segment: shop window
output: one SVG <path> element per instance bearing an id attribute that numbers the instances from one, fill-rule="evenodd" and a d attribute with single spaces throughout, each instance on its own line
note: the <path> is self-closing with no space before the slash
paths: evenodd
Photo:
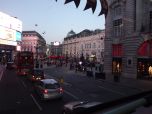
<path id="1" fill-rule="evenodd" d="M 112 73 L 121 73 L 122 71 L 122 59 L 120 58 L 113 58 L 112 65 Z"/>
<path id="2" fill-rule="evenodd" d="M 152 61 L 151 63 L 150 59 L 144 58 L 138 58 L 137 61 L 137 73 L 138 77 L 143 78 L 151 76 L 149 75 L 152 74 Z"/>

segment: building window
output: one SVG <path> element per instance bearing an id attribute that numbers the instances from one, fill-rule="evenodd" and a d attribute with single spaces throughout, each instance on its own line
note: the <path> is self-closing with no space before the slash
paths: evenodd
<path id="1" fill-rule="evenodd" d="M 115 33 L 113 33 L 115 37 L 120 36 L 122 36 L 122 29 L 123 25 L 122 27 L 123 23 L 122 25 L 122 19 L 116 19 L 118 20 L 114 20 L 113 23 L 114 30 L 112 31 Z"/>
<path id="2" fill-rule="evenodd" d="M 114 7 L 113 13 L 114 11 L 113 15 L 114 13 L 114 17 L 120 15 L 121 15 L 122 12 L 121 7 L 119 4 L 118 6 Z"/>
<path id="3" fill-rule="evenodd" d="M 152 11 L 150 11 L 150 25 L 149 23 L 150 32 L 152 32 Z"/>
<path id="4" fill-rule="evenodd" d="M 96 43 L 93 43 L 93 48 L 96 48 Z"/>
<path id="5" fill-rule="evenodd" d="M 83 51 L 83 44 L 81 44 L 81 48 Z"/>

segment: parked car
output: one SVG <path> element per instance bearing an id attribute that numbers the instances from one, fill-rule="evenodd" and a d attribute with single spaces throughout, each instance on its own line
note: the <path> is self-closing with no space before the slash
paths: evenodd
<path id="1" fill-rule="evenodd" d="M 102 103 L 101 102 L 97 102 L 93 101 L 95 102 L 81 101 L 72 101 L 74 102 L 70 102 L 64 105 L 63 109 L 62 114 L 99 114 L 97 113 L 93 113 L 96 112 L 99 108 L 100 110 L 100 106 Z"/>
<path id="2" fill-rule="evenodd" d="M 43 100 L 53 99 L 62 98 L 63 94 L 63 89 L 57 81 L 53 79 L 45 79 L 38 81 L 35 85 L 35 90 L 41 98 Z"/>
<path id="3" fill-rule="evenodd" d="M 17 68 L 16 67 L 16 66 L 14 62 L 7 62 L 6 69 L 10 69 L 9 70 Z"/>
<path id="4" fill-rule="evenodd" d="M 44 70 L 43 69 L 35 68 L 33 69 L 31 69 L 28 74 L 28 79 L 33 82 L 38 81 L 44 79 Z"/>

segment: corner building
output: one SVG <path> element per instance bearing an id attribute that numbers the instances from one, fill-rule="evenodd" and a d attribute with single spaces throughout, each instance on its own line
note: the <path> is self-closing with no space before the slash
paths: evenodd
<path id="1" fill-rule="evenodd" d="M 91 59 L 95 58 L 95 62 L 99 62 L 99 63 L 103 64 L 104 60 L 103 61 L 104 49 L 104 44 L 105 34 L 105 30 L 95 29 L 97 30 L 91 31 L 87 29 L 84 30 L 80 32 L 81 33 L 76 34 L 72 31 L 69 32 L 66 38 L 64 38 L 63 45 L 63 54 L 64 56 L 68 56 L 70 58 L 76 58 L 78 60 L 83 55 L 86 60 L 88 60 L 88 58 L 91 62 L 92 61 Z"/>
<path id="2" fill-rule="evenodd" d="M 109 9 L 108 14 L 106 18 L 106 28 L 105 35 L 106 33 L 105 44 L 104 65 L 104 71 L 106 72 L 107 76 L 112 76 L 114 73 L 119 72 L 122 76 L 130 78 L 143 78 L 145 79 L 151 77 L 152 59 L 152 4 L 151 0 L 107 0 Z"/>
<path id="3" fill-rule="evenodd" d="M 23 31 L 22 34 L 23 38 L 22 36 L 22 43 L 21 47 L 22 45 L 21 51 L 30 51 L 34 53 L 34 59 L 42 59 L 46 57 L 46 41 L 38 32 L 34 31 Z"/>

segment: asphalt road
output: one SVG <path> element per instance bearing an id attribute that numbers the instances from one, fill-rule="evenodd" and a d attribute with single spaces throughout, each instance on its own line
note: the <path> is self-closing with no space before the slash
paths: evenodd
<path id="1" fill-rule="evenodd" d="M 110 101 L 116 99 L 130 95 L 140 92 L 139 90 L 133 88 L 123 87 L 125 86 L 120 87 L 119 85 L 105 82 L 91 78 L 89 78 L 85 76 L 80 73 L 76 73 L 63 68 L 57 68 L 53 66 L 47 69 L 45 69 L 46 78 L 54 78 L 58 80 L 59 78 L 63 77 L 64 81 L 62 85 L 64 89 L 64 94 L 63 99 L 58 100 L 54 100 L 43 102 L 41 101 L 39 97 L 35 92 L 33 88 L 33 84 L 26 79 L 26 77 L 22 77 L 16 76 L 15 71 L 13 70 L 6 70 L 0 81 L 0 114 L 61 114 L 63 106 L 66 103 L 77 100 L 97 101 L 104 102 Z"/>
<path id="2" fill-rule="evenodd" d="M 87 100 L 105 102 L 117 99 L 123 97 L 135 94 L 141 92 L 141 90 L 124 86 L 120 86 L 120 85 L 116 83 L 114 84 L 99 80 L 95 80 L 94 78 L 90 78 L 85 75 L 86 74 L 80 73 L 75 73 L 74 71 L 62 68 L 60 68 L 52 67 L 51 69 L 47 69 L 45 70 L 47 78 L 51 78 L 52 77 L 56 79 L 60 79 L 60 77 L 63 77 L 64 81 L 64 83 L 63 85 L 68 94 L 69 92 L 73 98 L 80 100 Z"/>

